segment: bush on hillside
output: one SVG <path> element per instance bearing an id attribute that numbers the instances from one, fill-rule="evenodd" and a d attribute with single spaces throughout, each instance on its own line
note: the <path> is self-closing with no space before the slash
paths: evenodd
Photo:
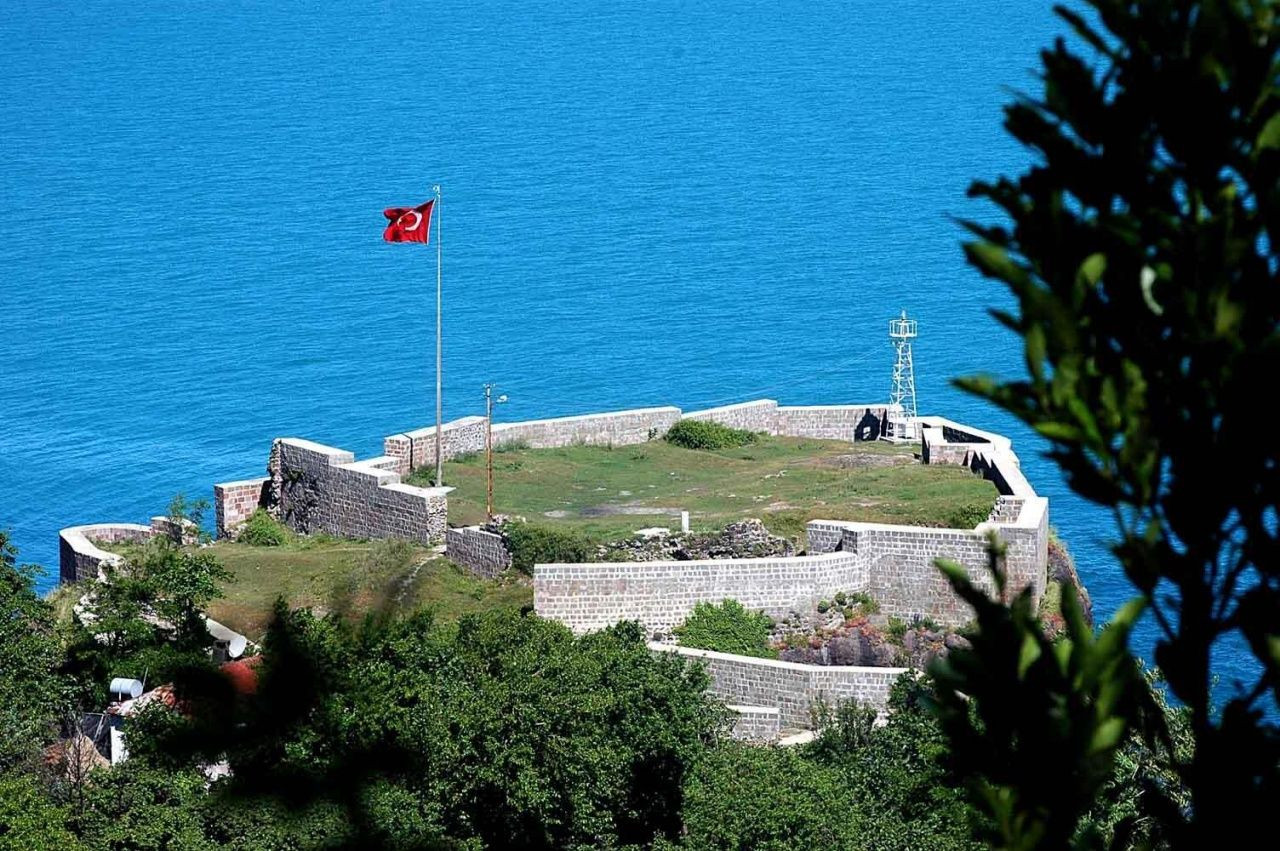
<path id="1" fill-rule="evenodd" d="M 673 630 L 682 646 L 755 657 L 776 658 L 776 652 L 767 645 L 773 623 L 765 613 L 748 611 L 737 600 L 727 599 L 718 605 L 699 603 L 683 624 Z"/>
<path id="2" fill-rule="evenodd" d="M 503 527 L 503 532 L 512 555 L 512 567 L 531 575 L 535 564 L 578 563 L 590 560 L 593 548 L 588 540 L 580 534 L 572 531 L 525 523 L 510 523 Z"/>
<path id="3" fill-rule="evenodd" d="M 690 449 L 700 449 L 704 450 L 734 448 L 753 444 L 759 439 L 756 433 L 745 430 L 732 428 L 716 422 L 685 419 L 678 422 L 670 428 L 664 436 L 664 440 L 675 445 Z"/>
<path id="4" fill-rule="evenodd" d="M 280 546 L 288 542 L 291 532 L 264 509 L 260 508 L 253 512 L 245 522 L 236 540 L 252 546 Z"/>

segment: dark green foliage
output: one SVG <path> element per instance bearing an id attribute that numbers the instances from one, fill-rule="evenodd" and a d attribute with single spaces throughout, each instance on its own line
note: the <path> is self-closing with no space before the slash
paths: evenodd
<path id="1" fill-rule="evenodd" d="M 70 628 L 63 670 L 70 680 L 77 681 L 80 701 L 93 708 L 106 701 L 105 687 L 112 676 L 144 678 L 151 684 L 165 682 L 186 668 L 207 669 L 210 665 L 206 649 L 213 643 L 202 618 L 202 609 L 208 602 L 221 596 L 220 585 L 230 576 L 209 551 L 181 547 L 166 538 L 156 538 L 130 553 L 125 564 L 104 566 L 108 582 L 94 583 L 86 604 L 93 623 L 89 626 L 78 624 Z"/>
<path id="2" fill-rule="evenodd" d="M 767 645 L 772 626 L 772 620 L 764 613 L 748 611 L 737 600 L 727 599 L 718 604 L 698 603 L 684 622 L 674 630 L 682 646 L 755 657 L 775 658 L 777 653 Z"/>
<path id="3" fill-rule="evenodd" d="M 86 847 L 92 849 L 136 849 L 140 851 L 162 851 L 173 848 L 211 850 L 214 846 L 206 841 L 199 806 L 205 795 L 205 779 L 198 771 L 166 772 L 130 762 L 109 771 L 97 772 L 83 790 L 84 802 L 72 816 L 72 825 Z"/>
<path id="4" fill-rule="evenodd" d="M 0 774 L 0 851 L 80 851 L 83 847 L 67 828 L 70 813 L 67 808 L 53 801 L 47 790 L 34 774 Z"/>
<path id="5" fill-rule="evenodd" d="M 248 517 L 236 538 L 237 541 L 253 546 L 281 546 L 288 542 L 292 536 L 290 531 L 265 510 L 259 508 Z"/>
<path id="6" fill-rule="evenodd" d="M 55 724 L 65 706 L 68 690 L 55 674 L 61 659 L 61 647 L 56 633 L 52 608 L 34 593 L 35 566 L 16 564 L 17 553 L 4 531 L 0 531 L 0 771 L 30 759 L 52 736 Z"/>
<path id="7" fill-rule="evenodd" d="M 794 748 L 764 748 L 727 742 L 712 748 L 698 764 L 685 789 L 684 821 L 687 833 L 679 847 L 693 851 L 719 849 L 739 851 L 768 851 L 860 848 L 864 822 L 856 792 L 839 769 L 806 759 Z"/>
<path id="8" fill-rule="evenodd" d="M 957 649 L 935 662 L 930 670 L 936 682 L 936 713 L 949 741 L 952 761 L 972 792 L 971 801 L 990 821 L 980 836 L 994 847 L 1014 849 L 1067 848 L 1081 818 L 1094 802 L 1100 786 L 1112 776 L 1114 752 L 1130 723 L 1143 715 L 1146 692 L 1136 661 L 1125 650 L 1129 631 L 1143 607 L 1136 601 L 1126 606 L 1097 638 L 1084 620 L 1074 594 L 1063 599 L 1067 635 L 1055 642 L 1045 636 L 1026 588 L 1007 607 L 971 583 L 963 566 L 944 561 L 939 563 L 955 591 L 974 609 L 976 627 L 969 635 L 970 649 Z M 991 571 L 999 594 L 1004 594 L 1004 576 L 997 568 L 998 548 L 993 538 Z"/>
<path id="9" fill-rule="evenodd" d="M 946 528 L 961 529 L 972 529 L 989 518 L 991 509 L 989 505 L 966 504 L 958 507 L 949 514 L 945 523 Z"/>
<path id="10" fill-rule="evenodd" d="M 1020 309 L 996 316 L 1023 337 L 1028 377 L 1020 382 L 970 378 L 961 384 L 1018 416 L 1047 438 L 1074 491 L 1116 511 L 1121 540 L 1115 550 L 1128 578 L 1148 605 L 1161 633 L 1155 656 L 1173 694 L 1188 707 L 1196 748 L 1179 770 L 1194 798 L 1191 808 L 1168 807 L 1161 815 L 1177 845 L 1203 848 L 1245 831 L 1260 835 L 1270 830 L 1271 805 L 1280 795 L 1280 731 L 1260 714 L 1280 699 L 1280 552 L 1275 507 L 1280 502 L 1279 443 L 1258 435 L 1258 388 L 1271 386 L 1280 370 L 1280 102 L 1277 12 L 1275 0 L 1217 0 L 1211 2 L 1092 0 L 1088 19 L 1059 9 L 1087 48 L 1084 59 L 1061 42 L 1042 54 L 1044 94 L 1020 98 L 1005 111 L 1007 131 L 1034 153 L 1036 165 L 1018 179 L 974 184 L 970 194 L 993 201 L 1008 218 L 1001 226 L 967 225 L 977 239 L 965 247 L 971 264 L 1009 288 Z M 1043 728 L 1023 730 L 1023 737 L 1059 742 L 1065 763 L 1082 767 L 1125 742 L 1126 714 L 1114 715 L 1118 685 L 1104 671 L 1129 674 L 1109 651 L 1052 687 L 1096 690 L 1058 696 L 1073 708 L 1069 716 L 1043 715 Z M 1212 705 L 1213 656 L 1227 642 L 1251 649 L 1257 674 Z M 1061 814 L 1043 818 L 1022 805 L 1042 805 L 1020 787 L 1000 786 L 1025 838 L 1037 826 L 1056 831 L 1045 843 L 1062 843 L 1069 826 Z M 1020 680 L 1001 649 L 992 647 L 983 671 L 964 671 L 953 684 L 972 695 L 970 677 L 1001 677 L 1010 688 Z M 1062 808 L 1074 811 L 1091 793 L 1081 787 Z M 1081 777 L 1106 774 L 1093 765 Z"/>
<path id="11" fill-rule="evenodd" d="M 634 623 L 578 638 L 561 625 L 505 612 L 465 618 L 455 627 L 436 627 L 427 614 L 353 633 L 336 620 L 283 611 L 268 635 L 259 699 L 242 715 L 222 711 L 223 730 L 203 740 L 228 744 L 236 781 L 229 791 L 250 801 L 284 794 L 286 803 L 312 805 L 328 802 L 343 808 L 356 833 L 372 846 L 435 847 L 448 840 L 483 842 L 487 847 L 604 848 L 676 837 L 680 827 L 681 789 L 687 772 L 725 721 L 723 711 L 705 696 L 706 673 L 672 656 L 651 654 Z"/>
<path id="12" fill-rule="evenodd" d="M 758 438 L 754 432 L 732 428 L 716 422 L 684 419 L 677 422 L 665 433 L 663 440 L 686 449 L 706 450 L 723 449 L 745 446 L 755 443 Z"/>
<path id="13" fill-rule="evenodd" d="M 984 847 L 973 838 L 973 828 L 980 818 L 967 803 L 961 779 L 947 765 L 948 744 L 941 728 L 928 707 L 933 691 L 929 680 L 907 672 L 892 687 L 887 706 L 887 722 L 881 727 L 872 726 L 870 710 L 846 703 L 824 721 L 819 737 L 807 749 L 812 760 L 841 769 L 863 816 L 857 848 L 884 851 L 900 849 L 976 849 Z"/>
<path id="14" fill-rule="evenodd" d="M 593 555 L 594 549 L 586 537 L 572 530 L 525 523 L 508 523 L 502 530 L 512 554 L 513 567 L 527 574 L 532 574 L 534 564 L 577 563 L 589 561 Z"/>

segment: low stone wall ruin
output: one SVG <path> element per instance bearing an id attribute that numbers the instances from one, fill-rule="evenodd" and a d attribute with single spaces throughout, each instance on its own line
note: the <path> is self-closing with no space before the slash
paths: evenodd
<path id="1" fill-rule="evenodd" d="M 59 575 L 61 583 L 69 583 L 87 579 L 101 579 L 104 564 L 121 562 L 121 557 L 96 545 L 101 543 L 144 542 L 157 535 L 176 537 L 177 524 L 173 518 L 166 516 L 153 516 L 148 525 L 121 523 L 90 524 L 65 528 L 59 531 Z M 197 538 L 197 528 L 189 521 L 182 521 L 186 524 L 183 533 L 183 540 L 190 543 Z"/>
<path id="2" fill-rule="evenodd" d="M 495 445 L 519 443 L 534 448 L 555 448 L 578 444 L 622 446 L 643 443 L 662 436 L 682 415 L 678 408 L 667 406 L 510 423 L 495 423 L 493 427 L 493 440 Z"/>
<path id="3" fill-rule="evenodd" d="M 432 426 L 384 438 L 384 455 L 395 459 L 395 471 L 403 475 L 424 467 L 429 468 L 435 466 L 436 428 Z M 441 453 L 445 461 L 484 449 L 486 417 L 472 416 L 445 423 L 441 426 Z"/>
<path id="4" fill-rule="evenodd" d="M 775 707 L 733 705 L 726 706 L 735 716 L 734 724 L 730 734 L 732 739 L 752 743 L 771 743 L 778 740 L 780 732 L 780 711 Z"/>
<path id="5" fill-rule="evenodd" d="M 239 527 L 260 507 L 268 504 L 271 479 L 269 476 L 260 478 L 215 484 L 214 489 L 215 521 L 216 537 L 220 539 L 234 536 Z"/>
<path id="6" fill-rule="evenodd" d="M 477 575 L 487 578 L 495 577 L 512 566 L 512 553 L 507 549 L 502 535 L 474 526 L 469 527 L 451 527 L 446 530 L 446 557 L 457 564 L 466 567 Z"/>

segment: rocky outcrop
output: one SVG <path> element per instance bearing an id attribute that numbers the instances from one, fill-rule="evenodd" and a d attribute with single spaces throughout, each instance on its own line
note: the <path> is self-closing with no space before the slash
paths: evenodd
<path id="1" fill-rule="evenodd" d="M 663 530 L 653 530 L 648 534 L 639 534 L 632 538 L 599 546 L 596 557 L 602 561 L 690 561 L 694 560 L 787 557 L 795 555 L 795 546 L 784 538 L 771 534 L 759 519 L 746 519 L 728 525 L 718 533 L 667 533 Z"/>

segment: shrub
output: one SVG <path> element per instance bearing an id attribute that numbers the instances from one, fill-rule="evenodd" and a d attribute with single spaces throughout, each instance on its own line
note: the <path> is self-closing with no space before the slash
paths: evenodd
<path id="1" fill-rule="evenodd" d="M 291 536 L 290 531 L 263 509 L 259 508 L 253 512 L 245 522 L 237 538 L 238 541 L 252 546 L 280 546 L 288 542 Z"/>
<path id="2" fill-rule="evenodd" d="M 584 562 L 590 560 L 592 549 L 590 542 L 581 534 L 567 530 L 524 523 L 509 523 L 502 530 L 512 554 L 513 567 L 527 574 L 531 574 L 535 564 Z"/>
<path id="3" fill-rule="evenodd" d="M 678 422 L 669 429 L 664 437 L 665 441 L 684 448 L 707 450 L 740 447 L 755 443 L 759 437 L 754 433 L 746 430 L 736 429 L 714 422 L 685 419 Z"/>
<path id="4" fill-rule="evenodd" d="M 989 518 L 992 506 L 989 504 L 971 503 L 958 506 L 951 510 L 947 516 L 945 528 L 962 529 L 971 529 L 984 522 Z"/>
<path id="5" fill-rule="evenodd" d="M 847 595 L 848 604 L 860 608 L 863 613 L 868 615 L 877 614 L 880 610 L 878 602 L 866 592 L 852 592 Z"/>
<path id="6" fill-rule="evenodd" d="M 720 604 L 699 603 L 683 624 L 674 630 L 682 646 L 755 657 L 774 658 L 777 654 L 768 645 L 771 626 L 771 619 L 762 612 L 749 612 L 737 600 L 727 599 Z"/>
<path id="7" fill-rule="evenodd" d="M 519 439 L 493 444 L 493 452 L 496 454 L 502 454 L 526 450 L 530 448 L 529 442 L 524 439 Z"/>

